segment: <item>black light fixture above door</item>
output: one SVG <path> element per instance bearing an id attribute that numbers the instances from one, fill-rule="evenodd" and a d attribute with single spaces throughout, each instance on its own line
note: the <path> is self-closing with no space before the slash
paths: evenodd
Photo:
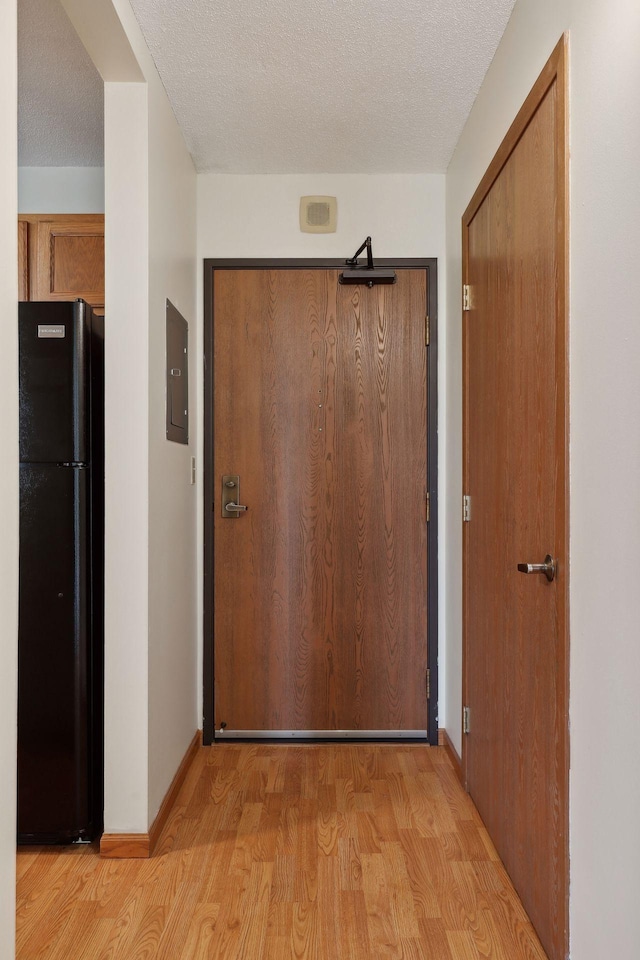
<path id="1" fill-rule="evenodd" d="M 362 284 L 372 287 L 376 284 L 394 284 L 396 280 L 396 273 L 393 269 L 376 268 L 373 261 L 371 236 L 368 236 L 352 257 L 344 262 L 352 269 L 345 269 L 338 279 L 341 284 Z M 358 264 L 358 258 L 366 246 L 367 253 L 367 264 Z"/>

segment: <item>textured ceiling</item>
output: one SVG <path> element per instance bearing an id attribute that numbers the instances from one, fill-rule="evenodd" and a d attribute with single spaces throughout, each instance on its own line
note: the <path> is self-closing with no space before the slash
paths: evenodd
<path id="1" fill-rule="evenodd" d="M 444 172 L 516 0 L 131 0 L 198 170 L 239 173 L 361 173 Z M 24 166 L 103 165 L 103 94 L 101 81 L 58 0 L 19 0 L 19 163 Z"/>
<path id="2" fill-rule="evenodd" d="M 101 166 L 103 162 L 103 83 L 58 0 L 18 0 L 18 137 L 19 165 L 24 166 Z"/>
<path id="3" fill-rule="evenodd" d="M 514 0 L 131 0 L 198 170 L 239 173 L 339 172 L 361 173 L 444 172 L 514 5 Z"/>

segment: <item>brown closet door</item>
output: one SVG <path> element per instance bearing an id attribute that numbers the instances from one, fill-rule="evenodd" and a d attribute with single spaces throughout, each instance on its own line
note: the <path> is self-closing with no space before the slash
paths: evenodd
<path id="1" fill-rule="evenodd" d="M 220 270 L 214 274 L 214 595 L 215 725 L 217 732 L 252 731 L 426 731 L 427 596 L 426 315 L 426 271 L 403 269 L 394 286 L 340 286 L 336 269 Z M 233 520 L 221 517 L 222 475 L 240 476 L 239 499 L 249 509 Z"/>
<path id="2" fill-rule="evenodd" d="M 470 309 L 465 312 L 465 493 L 471 496 L 470 520 L 464 524 L 466 705 L 469 709 L 469 730 L 463 752 L 468 788 L 551 960 L 564 960 L 567 946 L 568 846 L 567 430 L 566 221 L 566 161 L 564 84 L 564 46 L 560 44 L 506 139 L 464 218 L 465 276 L 470 288 Z M 542 571 L 520 572 L 518 564 L 543 565 L 548 554 L 554 562 L 552 581 Z"/>

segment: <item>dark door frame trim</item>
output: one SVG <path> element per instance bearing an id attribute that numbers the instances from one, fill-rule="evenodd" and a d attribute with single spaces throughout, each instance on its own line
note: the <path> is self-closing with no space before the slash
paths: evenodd
<path id="1" fill-rule="evenodd" d="M 214 646 L 213 633 L 214 615 L 213 580 L 214 565 L 213 512 L 214 496 L 213 455 L 214 443 L 213 430 L 214 278 L 216 269 L 339 269 L 345 265 L 345 260 L 332 258 L 296 259 L 216 259 L 204 259 L 204 604 L 203 637 L 203 742 L 207 746 L 215 741 L 214 716 Z M 438 434 L 437 351 L 437 258 L 377 258 L 376 263 L 396 269 L 425 269 L 427 274 L 427 305 L 430 329 L 427 362 L 427 483 L 430 501 L 430 516 L 427 534 L 427 601 L 428 605 L 427 636 L 427 662 L 430 680 L 428 707 L 428 742 L 433 746 L 438 744 Z"/>

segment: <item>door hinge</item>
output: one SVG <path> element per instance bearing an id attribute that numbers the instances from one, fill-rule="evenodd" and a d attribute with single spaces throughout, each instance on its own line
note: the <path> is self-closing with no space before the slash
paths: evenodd
<path id="1" fill-rule="evenodd" d="M 469 284 L 463 284 L 463 311 L 471 311 L 471 290 Z"/>
<path id="2" fill-rule="evenodd" d="M 469 734 L 470 730 L 470 710 L 468 706 L 463 706 L 463 734 Z"/>
<path id="3" fill-rule="evenodd" d="M 468 495 L 463 495 L 463 522 L 469 522 L 471 517 L 471 497 Z"/>
<path id="4" fill-rule="evenodd" d="M 426 673 L 426 700 L 430 700 L 431 696 L 430 683 L 430 670 L 431 669 L 427 668 Z"/>
<path id="5" fill-rule="evenodd" d="M 426 315 L 425 322 L 425 343 L 428 347 L 430 343 L 430 320 L 429 315 Z"/>
<path id="6" fill-rule="evenodd" d="M 426 494 L 426 521 L 430 523 L 430 494 L 428 491 Z"/>

